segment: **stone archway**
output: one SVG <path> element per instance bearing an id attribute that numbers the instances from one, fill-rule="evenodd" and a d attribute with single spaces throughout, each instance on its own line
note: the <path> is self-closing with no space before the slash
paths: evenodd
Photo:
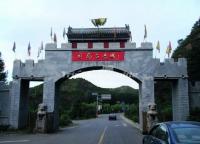
<path id="1" fill-rule="evenodd" d="M 72 29 L 70 26 L 68 34 L 69 43 L 65 43 L 61 44 L 61 48 L 58 48 L 56 43 L 47 43 L 45 47 L 45 60 L 40 60 L 36 63 L 32 60 L 28 60 L 23 63 L 19 60 L 14 60 L 13 73 L 13 79 L 11 91 L 11 100 L 10 117 L 9 122 L 12 127 L 17 128 L 23 127 L 26 119 L 26 113 L 25 106 L 22 105 L 23 100 L 26 103 L 25 93 L 26 81 L 33 80 L 44 80 L 43 91 L 43 103 L 47 105 L 47 111 L 50 115 L 51 123 L 49 127 L 53 129 L 58 128 L 57 117 L 55 113 L 56 107 L 55 103 L 56 99 L 56 82 L 69 75 L 80 70 L 88 70 L 88 68 L 99 68 L 117 71 L 134 78 L 140 82 L 140 117 L 141 129 L 145 131 L 145 125 L 143 113 L 147 113 L 148 103 L 154 103 L 154 80 L 173 80 L 173 117 L 174 120 L 185 120 L 189 114 L 188 86 L 187 65 L 186 59 L 182 58 L 178 59 L 178 61 L 174 61 L 174 59 L 166 59 L 163 63 L 158 59 L 153 58 L 153 48 L 152 43 L 148 42 L 141 43 L 141 46 L 136 47 L 136 43 L 130 42 L 130 32 L 128 27 L 122 28 L 108 28 L 108 33 L 103 29 Z M 83 39 L 83 35 L 90 36 L 90 31 L 98 33 L 94 38 L 88 39 Z M 117 29 L 122 32 L 113 39 L 113 34 L 111 33 Z M 106 34 L 104 35 L 99 35 L 99 31 L 101 31 Z M 74 35 L 74 33 L 82 33 L 79 35 Z M 105 40 L 104 36 L 106 37 L 107 41 L 103 41 Z"/>
<path id="2" fill-rule="evenodd" d="M 56 122 L 54 127 L 57 128 L 58 128 L 59 123 L 58 122 L 58 107 L 57 102 L 59 101 L 59 97 L 57 93 L 59 87 L 62 82 L 63 81 L 69 78 L 74 75 L 78 74 L 79 73 L 85 72 L 93 70 L 108 70 L 116 72 L 123 74 L 137 82 L 139 86 L 139 108 L 139 123 L 141 128 L 143 128 L 143 113 L 145 109 L 144 104 L 143 97 L 141 92 L 143 91 L 145 91 L 141 89 L 145 87 L 141 85 L 143 85 L 141 79 L 141 78 L 134 76 L 131 74 L 122 70 L 110 67 L 97 66 L 93 67 L 88 67 L 81 69 L 76 70 L 65 75 L 57 78 L 54 85 L 55 85 L 55 93 L 50 92 L 54 95 L 55 95 L 55 100 L 50 102 L 53 102 L 51 103 L 50 103 L 44 99 L 44 103 L 49 107 L 54 105 L 54 113 L 56 113 L 55 118 L 54 118 Z M 145 86 L 146 91 L 148 88 L 150 92 L 151 90 L 153 94 L 154 90 L 154 89 L 151 88 L 153 87 L 149 87 Z M 153 96 L 155 95 L 150 95 L 152 100 L 154 100 Z M 148 99 L 148 103 L 152 102 L 153 104 L 153 101 L 149 101 Z M 148 105 L 147 103 L 146 105 Z"/>

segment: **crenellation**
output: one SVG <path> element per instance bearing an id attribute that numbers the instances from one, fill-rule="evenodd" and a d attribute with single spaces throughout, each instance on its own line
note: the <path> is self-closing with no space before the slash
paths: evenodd
<path id="1" fill-rule="evenodd" d="M 153 46 L 151 42 L 142 42 L 141 44 L 141 48 L 149 49 L 153 49 Z"/>
<path id="2" fill-rule="evenodd" d="M 136 43 L 134 42 L 126 42 L 125 44 L 125 48 L 131 48 L 135 49 L 136 47 Z"/>
<path id="3" fill-rule="evenodd" d="M 21 67 L 22 63 L 21 60 L 14 60 L 14 65 L 13 63 L 14 67 Z"/>
<path id="4" fill-rule="evenodd" d="M 47 43 L 45 46 L 45 50 L 52 50 L 57 49 L 57 44 L 55 43 Z"/>
<path id="5" fill-rule="evenodd" d="M 34 67 L 34 60 L 30 59 L 25 61 L 25 66 L 28 67 Z"/>
<path id="6" fill-rule="evenodd" d="M 71 49 L 72 48 L 72 44 L 70 43 L 61 43 L 61 49 Z"/>
<path id="7" fill-rule="evenodd" d="M 187 66 L 187 62 L 186 58 L 178 58 L 178 63 L 177 61 L 178 66 L 188 67 Z"/>
<path id="8" fill-rule="evenodd" d="M 164 60 L 164 63 L 169 64 L 175 64 L 175 60 L 172 58 L 168 58 Z"/>

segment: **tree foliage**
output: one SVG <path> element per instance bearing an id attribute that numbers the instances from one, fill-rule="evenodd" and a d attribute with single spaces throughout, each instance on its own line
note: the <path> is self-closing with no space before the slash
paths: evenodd
<path id="1" fill-rule="evenodd" d="M 200 18 L 199 20 L 195 22 L 194 26 L 193 26 L 189 35 L 184 39 L 182 39 L 178 40 L 178 46 L 176 50 L 174 52 L 172 56 L 174 58 L 178 58 L 183 57 L 187 58 L 188 66 L 188 71 L 189 79 L 192 80 L 200 80 L 200 72 L 199 74 L 200 68 Z"/>
<path id="2" fill-rule="evenodd" d="M 7 75 L 5 71 L 5 65 L 3 60 L 1 56 L 1 51 L 0 54 L 0 81 L 4 81 L 5 83 Z"/>

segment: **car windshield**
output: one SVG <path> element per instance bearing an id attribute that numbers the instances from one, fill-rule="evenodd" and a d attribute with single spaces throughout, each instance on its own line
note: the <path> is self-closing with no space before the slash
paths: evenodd
<path id="1" fill-rule="evenodd" d="M 175 136 L 177 140 L 177 142 L 187 144 L 193 144 L 200 143 L 200 128 L 198 127 L 179 127 L 177 128 L 173 128 L 173 130 L 175 134 Z"/>

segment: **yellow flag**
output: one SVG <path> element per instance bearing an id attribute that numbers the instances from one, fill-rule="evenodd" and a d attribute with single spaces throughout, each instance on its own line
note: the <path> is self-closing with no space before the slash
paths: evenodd
<path id="1" fill-rule="evenodd" d="M 160 54 L 160 42 L 158 40 L 156 47 L 156 48 L 159 52 Z"/>

